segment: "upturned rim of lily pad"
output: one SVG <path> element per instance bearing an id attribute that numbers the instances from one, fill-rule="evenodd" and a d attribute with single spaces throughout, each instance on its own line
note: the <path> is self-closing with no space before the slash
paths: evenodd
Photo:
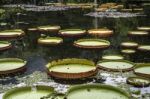
<path id="1" fill-rule="evenodd" d="M 76 41 L 74 41 L 74 46 L 79 48 L 88 49 L 106 49 L 110 46 L 110 42 L 106 40 L 102 39 L 80 39 Z M 102 45 L 101 44 L 99 45 L 93 46 L 95 45 L 82 45 L 77 43 L 83 42 L 87 42 L 85 41 L 89 42 L 87 41 L 92 41 L 100 43 L 106 43 Z"/>
<path id="2" fill-rule="evenodd" d="M 49 62 L 46 66 L 48 75 L 49 75 L 56 78 L 63 79 L 77 79 L 86 78 L 94 75 L 98 72 L 98 68 L 96 67 L 94 62 L 90 60 L 85 59 L 71 58 L 69 59 L 67 59 L 55 60 L 51 62 Z M 64 65 L 69 66 L 70 63 L 70 65 L 73 64 L 86 66 L 90 66 L 93 68 L 91 69 L 87 71 L 88 70 L 81 72 L 82 71 L 78 72 L 66 72 L 58 71 L 60 72 L 56 71 L 50 71 L 51 68 L 58 66 Z"/>
<path id="3" fill-rule="evenodd" d="M 88 30 L 88 34 L 100 37 L 111 37 L 109 36 L 113 35 L 113 31 L 108 29 L 102 28 L 100 29 L 92 29 Z"/>
<path id="4" fill-rule="evenodd" d="M 17 58 L 2 58 L 1 60 L 0 58 L 0 63 L 4 62 L 3 63 L 3 64 L 6 63 L 7 64 L 9 62 L 16 62 L 17 63 L 18 62 L 23 64 L 21 65 L 20 66 L 16 68 L 16 67 L 12 69 L 10 69 L 0 70 L 0 75 L 5 75 L 14 74 L 21 71 L 25 71 L 27 62 L 21 59 Z"/>

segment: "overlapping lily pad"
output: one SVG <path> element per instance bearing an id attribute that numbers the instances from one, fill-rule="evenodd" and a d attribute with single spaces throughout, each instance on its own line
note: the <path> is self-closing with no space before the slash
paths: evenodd
<path id="1" fill-rule="evenodd" d="M 102 60 L 104 61 L 99 61 L 97 64 L 97 66 L 101 69 L 107 70 L 110 71 L 118 71 L 116 72 L 123 71 L 129 71 L 133 70 L 133 68 L 135 64 L 132 62 L 124 60 Z"/>
<path id="2" fill-rule="evenodd" d="M 91 84 L 87 85 L 81 85 L 75 86 L 70 88 L 68 92 L 67 91 L 66 99 L 131 99 L 131 98 L 130 94 L 123 90 L 119 88 L 108 85 L 98 84 Z"/>
<path id="3" fill-rule="evenodd" d="M 110 46 L 110 42 L 106 40 L 100 39 L 80 39 L 74 42 L 74 46 L 79 47 L 77 48 L 91 49 L 105 49 L 109 47 Z"/>
<path id="4" fill-rule="evenodd" d="M 1 59 L 0 60 L 0 75 L 2 75 L 13 74 L 17 72 L 24 71 L 26 67 L 25 68 L 26 63 L 27 62 L 21 59 L 15 58 L 3 58 Z"/>
<path id="5" fill-rule="evenodd" d="M 53 61 L 47 64 L 48 73 L 49 75 L 57 78 L 66 79 L 77 79 L 89 77 L 97 73 L 97 68 L 92 61 L 84 59 L 62 59 L 64 60 Z"/>

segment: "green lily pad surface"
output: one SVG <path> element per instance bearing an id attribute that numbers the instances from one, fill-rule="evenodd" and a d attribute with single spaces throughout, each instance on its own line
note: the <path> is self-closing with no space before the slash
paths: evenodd
<path id="1" fill-rule="evenodd" d="M 134 86 L 141 87 L 149 86 L 150 84 L 150 80 L 142 77 L 130 77 L 127 79 L 127 83 L 128 83 Z"/>
<path id="2" fill-rule="evenodd" d="M 0 41 L 0 50 L 6 48 L 6 47 L 10 47 L 11 45 L 12 44 L 6 41 Z"/>
<path id="3" fill-rule="evenodd" d="M 124 60 L 105 60 L 103 61 L 99 61 L 97 65 L 101 68 L 108 70 L 117 71 L 125 71 L 132 70 L 132 69 L 134 65 L 134 63 Z"/>
<path id="4" fill-rule="evenodd" d="M 137 75 L 146 76 L 144 77 L 149 77 L 150 79 L 150 64 L 146 63 L 144 64 L 140 64 L 135 67 L 134 71 Z"/>
<path id="5" fill-rule="evenodd" d="M 138 47 L 138 43 L 134 42 L 122 42 L 121 45 L 123 47 L 131 48 Z"/>
<path id="6" fill-rule="evenodd" d="M 146 31 L 150 31 L 150 27 L 147 26 L 143 27 L 145 26 L 141 27 L 137 27 L 138 30 Z"/>
<path id="7" fill-rule="evenodd" d="M 47 37 L 45 38 L 40 38 L 38 39 L 38 43 L 43 44 L 50 45 L 53 44 L 51 45 L 56 45 L 62 43 L 63 41 L 63 39 L 58 37 Z"/>
<path id="8" fill-rule="evenodd" d="M 149 33 L 145 31 L 131 31 L 127 34 L 131 35 L 140 36 L 149 35 Z"/>
<path id="9" fill-rule="evenodd" d="M 88 76 L 90 76 L 96 73 L 97 69 L 97 68 L 92 61 L 84 59 L 78 59 L 72 58 L 74 59 L 66 59 L 55 61 L 53 61 L 47 64 L 47 66 L 49 73 L 53 76 L 65 78 L 65 77 L 68 78 L 80 78 Z"/>
<path id="10" fill-rule="evenodd" d="M 37 28 L 40 30 L 46 30 L 44 31 L 51 30 L 59 30 L 60 28 L 60 26 L 41 26 Z"/>
<path id="11" fill-rule="evenodd" d="M 150 51 L 150 45 L 140 45 L 138 48 L 138 50 L 143 51 Z"/>
<path id="12" fill-rule="evenodd" d="M 132 54 L 136 53 L 136 50 L 132 49 L 122 49 L 121 52 L 125 54 Z"/>
<path id="13" fill-rule="evenodd" d="M 75 86 L 71 88 L 70 89 L 68 92 L 66 97 L 68 97 L 65 99 L 130 99 L 130 95 L 126 92 L 121 89 L 108 85 L 92 84 L 90 85 L 81 85 Z"/>
<path id="14" fill-rule="evenodd" d="M 21 60 L 23 59 L 11 58 L 2 58 L 4 59 L 0 59 L 0 74 L 2 74 L 4 73 L 5 75 L 5 72 L 8 73 L 14 72 L 12 71 L 20 68 L 22 68 L 26 65 L 26 61 Z"/>
<path id="15" fill-rule="evenodd" d="M 86 30 L 78 29 L 64 29 L 66 30 L 62 30 L 61 29 L 60 34 L 65 35 L 72 35 L 85 34 L 86 32 Z"/>
<path id="16" fill-rule="evenodd" d="M 99 39 L 81 39 L 74 42 L 74 44 L 75 46 L 83 48 L 106 48 L 110 46 L 110 42 L 105 40 Z"/>
<path id="17" fill-rule="evenodd" d="M 23 31 L 20 29 L 16 29 L 12 30 L 8 30 L 2 31 L 0 33 L 0 37 L 4 38 L 11 37 L 15 37 L 13 38 L 18 37 L 19 37 L 23 35 L 24 35 L 24 31 Z"/>
<path id="18" fill-rule="evenodd" d="M 25 87 L 15 88 L 10 90 L 4 94 L 3 99 L 42 99 L 42 97 L 46 96 L 54 92 L 54 89 L 52 87 L 46 86 L 38 86 L 37 85 L 36 90 L 32 90 L 31 87 Z M 51 99 L 53 98 L 49 98 L 47 99 Z M 62 98 L 57 98 L 60 99 Z"/>
<path id="19" fill-rule="evenodd" d="M 124 59 L 124 57 L 120 55 L 106 55 L 102 56 L 102 59 L 107 60 L 120 60 Z"/>

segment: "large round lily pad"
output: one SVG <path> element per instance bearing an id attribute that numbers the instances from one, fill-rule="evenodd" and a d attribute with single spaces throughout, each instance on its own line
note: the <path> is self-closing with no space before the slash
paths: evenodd
<path id="1" fill-rule="evenodd" d="M 132 49 L 123 49 L 120 51 L 124 54 L 129 54 L 129 55 L 137 53 L 136 52 L 136 50 Z"/>
<path id="2" fill-rule="evenodd" d="M 124 57 L 120 55 L 106 55 L 102 56 L 102 59 L 105 60 L 120 60 L 124 59 Z"/>
<path id="3" fill-rule="evenodd" d="M 78 29 L 64 29 L 66 30 L 61 30 L 59 31 L 60 35 L 68 37 L 78 37 L 86 34 L 86 30 Z"/>
<path id="4" fill-rule="evenodd" d="M 101 37 L 110 37 L 113 33 L 113 31 L 108 29 L 90 29 L 92 30 L 88 30 L 88 33 L 91 35 L 93 35 Z"/>
<path id="5" fill-rule="evenodd" d="M 126 48 L 137 48 L 138 47 L 138 43 L 134 42 L 122 42 L 121 45 L 121 47 Z"/>
<path id="6" fill-rule="evenodd" d="M 137 27 L 138 30 L 145 31 L 150 31 L 150 27 L 147 26 L 143 27 L 145 26 L 141 27 Z"/>
<path id="7" fill-rule="evenodd" d="M 133 36 L 145 36 L 149 35 L 149 33 L 145 31 L 130 31 L 129 30 L 128 35 Z"/>
<path id="8" fill-rule="evenodd" d="M 134 73 L 140 76 L 146 77 L 150 78 L 150 64 L 148 63 L 144 63 L 146 64 L 138 64 L 134 69 Z"/>
<path id="9" fill-rule="evenodd" d="M 59 26 L 53 26 L 50 25 L 46 26 L 42 26 L 38 27 L 38 30 L 42 32 L 58 32 L 59 31 L 61 27 Z"/>
<path id="10" fill-rule="evenodd" d="M 25 35 L 24 31 L 23 31 L 19 29 L 14 29 L 16 30 L 9 30 L 1 31 L 0 34 L 0 39 L 15 39 L 21 37 Z"/>
<path id="11" fill-rule="evenodd" d="M 63 43 L 63 39 L 58 37 L 48 37 L 44 38 L 40 38 L 38 39 L 38 43 L 41 45 L 58 45 L 62 43 Z"/>
<path id="12" fill-rule="evenodd" d="M 26 61 L 22 60 L 23 59 L 13 58 L 3 58 L 1 59 L 0 60 L 0 75 L 12 74 L 13 72 L 13 74 L 17 72 L 21 71 L 25 69 Z"/>
<path id="13" fill-rule="evenodd" d="M 92 61 L 84 59 L 76 59 L 72 58 L 74 59 L 66 59 L 55 61 L 53 61 L 47 64 L 48 74 L 52 76 L 57 78 L 68 79 L 76 79 L 85 78 L 93 75 L 97 73 L 97 68 Z"/>
<path id="14" fill-rule="evenodd" d="M 97 64 L 98 67 L 102 69 L 113 71 L 129 71 L 133 69 L 134 63 L 130 62 L 131 61 L 121 60 L 102 60 L 104 61 L 99 61 Z"/>
<path id="15" fill-rule="evenodd" d="M 6 41 L 0 41 L 0 51 L 3 51 L 11 48 L 12 47 L 11 43 L 10 43 Z"/>
<path id="16" fill-rule="evenodd" d="M 46 98 L 41 98 L 47 96 L 53 93 L 54 93 L 54 89 L 52 87 L 46 86 L 36 86 L 36 90 L 34 90 L 30 87 L 25 87 L 15 88 L 10 90 L 4 94 L 3 99 L 44 99 Z M 47 98 L 50 99 L 54 99 L 52 98 Z M 59 98 L 57 99 L 62 99 L 60 98 Z"/>
<path id="17" fill-rule="evenodd" d="M 132 85 L 136 87 L 146 87 L 150 85 L 150 80 L 146 78 L 140 77 L 131 77 L 127 78 L 127 83 Z"/>
<path id="18" fill-rule="evenodd" d="M 80 39 L 74 42 L 74 46 L 81 48 L 90 49 L 104 49 L 109 47 L 110 46 L 110 42 L 106 40 L 100 39 Z"/>
<path id="19" fill-rule="evenodd" d="M 108 85 L 98 84 L 91 84 L 89 85 L 81 85 L 75 86 L 69 89 L 68 93 L 67 91 L 66 99 L 131 99 L 130 94 L 123 90 L 119 88 Z"/>
<path id="20" fill-rule="evenodd" d="M 140 45 L 138 48 L 139 51 L 146 51 L 150 52 L 150 45 Z"/>

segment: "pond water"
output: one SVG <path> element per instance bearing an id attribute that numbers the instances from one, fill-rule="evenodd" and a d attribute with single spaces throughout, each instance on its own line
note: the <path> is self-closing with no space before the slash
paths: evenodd
<path id="1" fill-rule="evenodd" d="M 140 44 L 145 44 L 150 45 L 150 40 L 149 42 L 150 37 L 140 37 L 134 38 L 128 37 L 127 33 L 132 30 L 136 30 L 136 27 L 141 26 L 150 26 L 150 23 L 149 16 L 142 16 L 126 18 L 98 18 L 86 16 L 87 13 L 91 12 L 91 10 L 75 9 L 70 10 L 53 12 L 26 12 L 26 16 L 22 16 L 20 15 L 17 20 L 21 22 L 25 22 L 29 23 L 28 25 L 24 25 L 16 26 L 23 29 L 27 34 L 23 39 L 22 39 L 11 41 L 14 46 L 11 50 L 6 51 L 0 53 L 0 58 L 15 57 L 24 59 L 28 61 L 27 66 L 27 71 L 23 74 L 12 77 L 4 77 L 0 78 L 0 89 L 1 87 L 0 93 L 4 93 L 7 89 L 11 89 L 12 87 L 17 86 L 23 83 L 32 83 L 37 82 L 41 84 L 47 84 L 56 87 L 58 91 L 60 91 L 64 92 L 68 88 L 69 84 L 62 84 L 54 82 L 51 78 L 46 76 L 45 69 L 45 65 L 49 61 L 58 59 L 69 58 L 83 58 L 90 59 L 96 62 L 101 59 L 102 55 L 109 54 L 122 54 L 121 51 L 120 46 L 121 42 L 131 40 L 129 41 L 134 41 Z M 73 41 L 78 39 L 70 39 L 65 38 L 63 46 L 57 47 L 43 47 L 37 44 L 37 40 L 40 36 L 38 32 L 34 33 L 28 32 L 27 29 L 33 27 L 41 26 L 42 25 L 60 25 L 62 29 L 76 28 L 87 29 L 85 30 L 96 28 L 104 28 L 106 27 L 114 31 L 114 35 L 111 37 L 105 39 L 110 41 L 111 45 L 112 46 L 107 49 L 102 51 L 100 50 L 96 51 L 82 50 L 74 47 L 73 45 Z M 117 85 L 119 84 L 122 87 L 127 87 L 124 89 L 137 89 L 126 84 L 125 80 L 127 76 L 135 75 L 131 72 L 127 73 L 116 73 L 101 71 L 102 72 L 103 72 L 100 76 L 104 77 L 106 81 L 101 83 L 103 83 Z M 128 55 L 124 55 L 125 59 L 129 60 L 136 63 L 150 62 L 150 52 L 143 53 L 141 52 L 137 52 L 136 54 Z M 142 90 L 142 93 L 150 93 L 150 87 L 146 88 L 140 88 L 142 89 L 137 88 L 138 90 Z M 95 37 L 87 35 L 86 36 L 82 38 L 95 38 Z M 93 81 L 86 82 L 88 83 L 92 83 L 95 81 L 91 80 Z M 150 99 L 150 98 L 144 98 L 146 99 Z"/>

